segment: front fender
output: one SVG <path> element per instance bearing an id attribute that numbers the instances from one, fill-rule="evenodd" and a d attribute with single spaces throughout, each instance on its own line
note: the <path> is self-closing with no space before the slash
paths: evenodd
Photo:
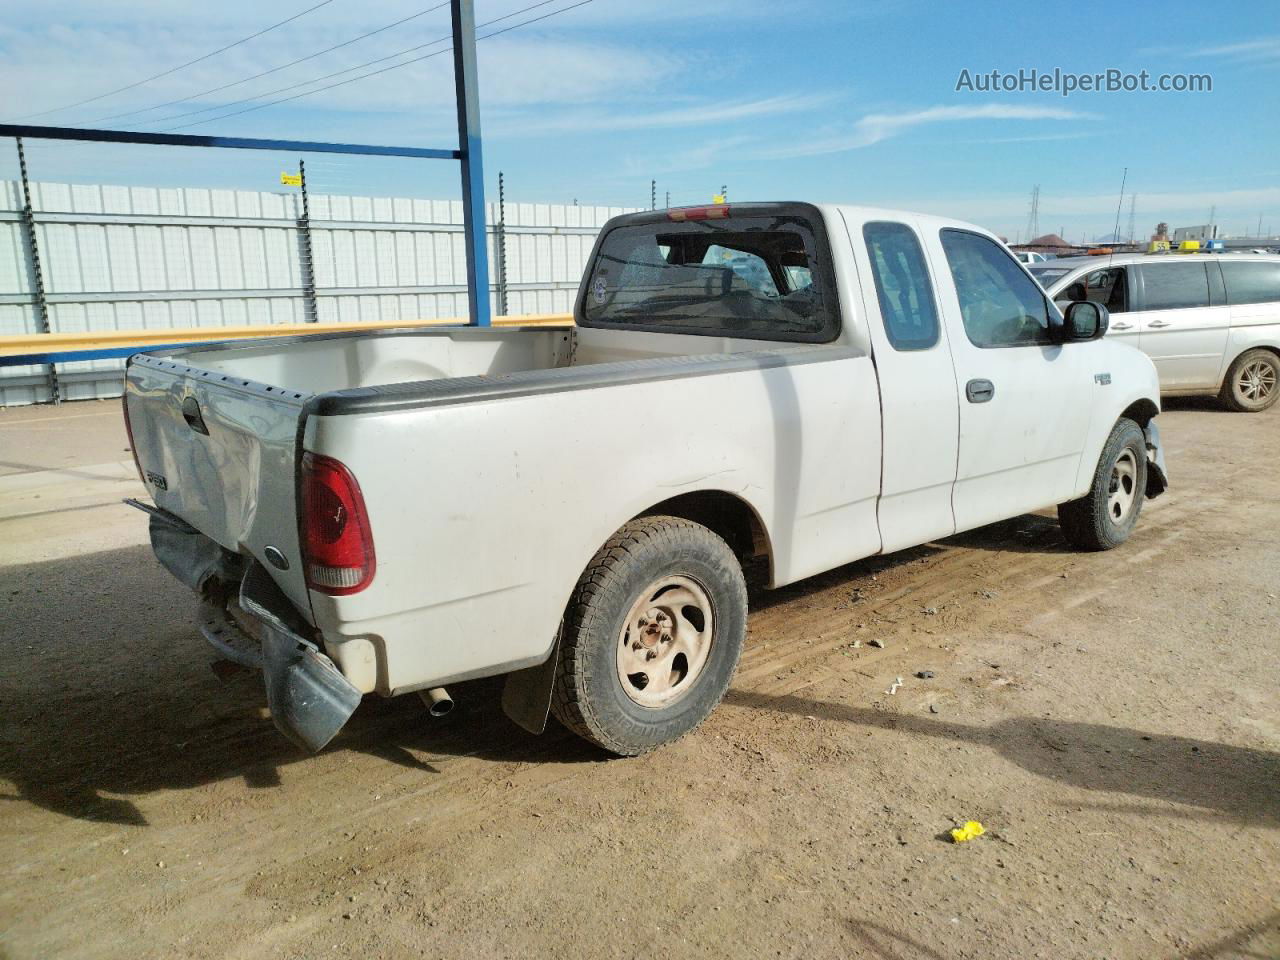
<path id="1" fill-rule="evenodd" d="M 1095 345 L 1102 348 L 1096 354 L 1092 372 L 1093 407 L 1088 435 L 1080 458 L 1074 493 L 1076 497 L 1084 496 L 1090 488 L 1101 452 L 1117 421 L 1131 411 L 1141 409 L 1158 414 L 1160 407 L 1160 391 L 1158 375 L 1154 364 L 1148 356 L 1130 345 L 1101 340 Z M 1165 476 L 1163 453 L 1161 449 L 1159 462 L 1149 475 L 1156 471 Z M 1154 415 L 1139 418 L 1140 425 L 1154 427 Z M 1148 459 L 1153 463 L 1151 435 L 1148 433 Z M 1159 433 L 1155 429 L 1155 446 L 1159 451 Z M 1164 490 L 1161 484 L 1155 495 Z"/>

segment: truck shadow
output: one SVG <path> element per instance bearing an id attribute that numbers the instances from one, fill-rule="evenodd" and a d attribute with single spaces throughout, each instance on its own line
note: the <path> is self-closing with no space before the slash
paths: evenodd
<path id="1" fill-rule="evenodd" d="M 449 717 L 433 721 L 417 697 L 367 697 L 340 735 L 315 759 L 281 738 L 267 715 L 261 676 L 248 670 L 220 679 L 209 669 L 214 656 L 194 627 L 195 598 L 157 566 L 147 545 L 27 565 L 0 567 L 0 776 L 13 785 L 9 792 L 0 787 L 0 800 L 23 801 L 78 820 L 145 826 L 147 818 L 134 799 L 163 791 L 195 788 L 228 779 L 241 779 L 250 788 L 278 788 L 283 770 L 294 763 L 315 763 L 318 771 L 333 764 L 324 754 L 357 753 L 434 776 L 448 775 L 447 764 L 460 756 L 503 762 L 598 762 L 604 757 L 592 747 L 553 725 L 541 739 L 521 731 L 500 712 L 501 678 L 452 686 L 459 707 Z"/>
<path id="2" fill-rule="evenodd" d="M 791 695 L 778 696 L 732 689 L 725 699 L 725 704 L 829 719 L 910 735 L 920 735 L 986 747 L 1033 774 L 1082 790 L 1124 794 L 1199 808 L 1206 816 L 1225 817 L 1244 825 L 1280 827 L 1280 797 L 1274 786 L 1280 779 L 1280 753 L 1172 735 L 1158 734 L 1100 724 L 1023 717 L 1001 720 L 987 727 L 822 701 Z"/>

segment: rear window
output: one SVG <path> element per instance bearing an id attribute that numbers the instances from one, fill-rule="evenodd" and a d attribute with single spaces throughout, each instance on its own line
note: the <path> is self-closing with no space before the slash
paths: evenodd
<path id="1" fill-rule="evenodd" d="M 1236 261 L 1224 261 L 1220 264 L 1226 285 L 1228 302 L 1234 304 L 1247 304 L 1280 301 L 1280 261 L 1260 261 L 1256 262 Z"/>
<path id="2" fill-rule="evenodd" d="M 662 221 L 619 225 L 602 237 L 580 298 L 580 320 L 584 325 L 760 339 L 823 342 L 833 339 L 839 332 L 838 309 L 825 238 L 816 210 L 809 216 L 792 213 L 720 217 L 706 220 Z"/>

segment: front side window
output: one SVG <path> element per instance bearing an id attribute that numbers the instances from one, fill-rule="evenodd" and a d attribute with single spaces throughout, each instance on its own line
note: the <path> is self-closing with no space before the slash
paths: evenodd
<path id="1" fill-rule="evenodd" d="M 1145 310 L 1160 310 L 1205 307 L 1209 306 L 1209 292 L 1206 268 L 1204 262 L 1172 262 L 1156 264 L 1143 264 L 1141 268 L 1143 281 L 1143 306 Z"/>
<path id="2" fill-rule="evenodd" d="M 974 345 L 983 348 L 1022 346 L 1052 343 L 1049 331 L 1050 319 L 1048 301 L 1039 285 L 1026 274 L 1000 244 L 982 235 L 955 229 L 943 229 L 941 239 L 956 289 L 966 334 Z"/>
<path id="3" fill-rule="evenodd" d="M 579 299 L 582 325 L 762 339 L 827 342 L 839 334 L 839 312 L 825 236 L 810 218 L 789 211 L 766 215 L 752 213 L 701 220 L 657 220 L 619 225 L 603 236 Z"/>
<path id="4" fill-rule="evenodd" d="M 1232 304 L 1248 304 L 1280 301 L 1280 261 L 1265 261 L 1251 262 L 1226 260 L 1220 263 L 1226 286 L 1228 302 Z"/>
<path id="5" fill-rule="evenodd" d="M 1070 283 L 1054 297 L 1054 301 L 1060 308 L 1064 308 L 1072 302 L 1089 301 L 1103 304 L 1112 313 L 1123 313 L 1129 309 L 1127 293 L 1126 272 L 1124 267 L 1113 267 L 1093 271 L 1079 277 Z"/>
<path id="6" fill-rule="evenodd" d="M 886 222 L 871 222 L 864 225 L 863 234 L 870 260 L 881 313 L 887 338 L 895 350 L 906 351 L 927 349 L 939 341 L 939 326 L 933 293 L 922 249 L 914 230 L 902 223 Z"/>

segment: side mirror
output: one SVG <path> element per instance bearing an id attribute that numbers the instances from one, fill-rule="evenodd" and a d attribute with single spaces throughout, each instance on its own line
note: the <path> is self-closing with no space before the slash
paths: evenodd
<path id="1" fill-rule="evenodd" d="M 1063 342 L 1096 340 L 1104 336 L 1107 331 L 1109 323 L 1109 313 L 1105 306 L 1097 302 L 1084 300 L 1069 304 L 1064 314 L 1063 335 Z"/>

